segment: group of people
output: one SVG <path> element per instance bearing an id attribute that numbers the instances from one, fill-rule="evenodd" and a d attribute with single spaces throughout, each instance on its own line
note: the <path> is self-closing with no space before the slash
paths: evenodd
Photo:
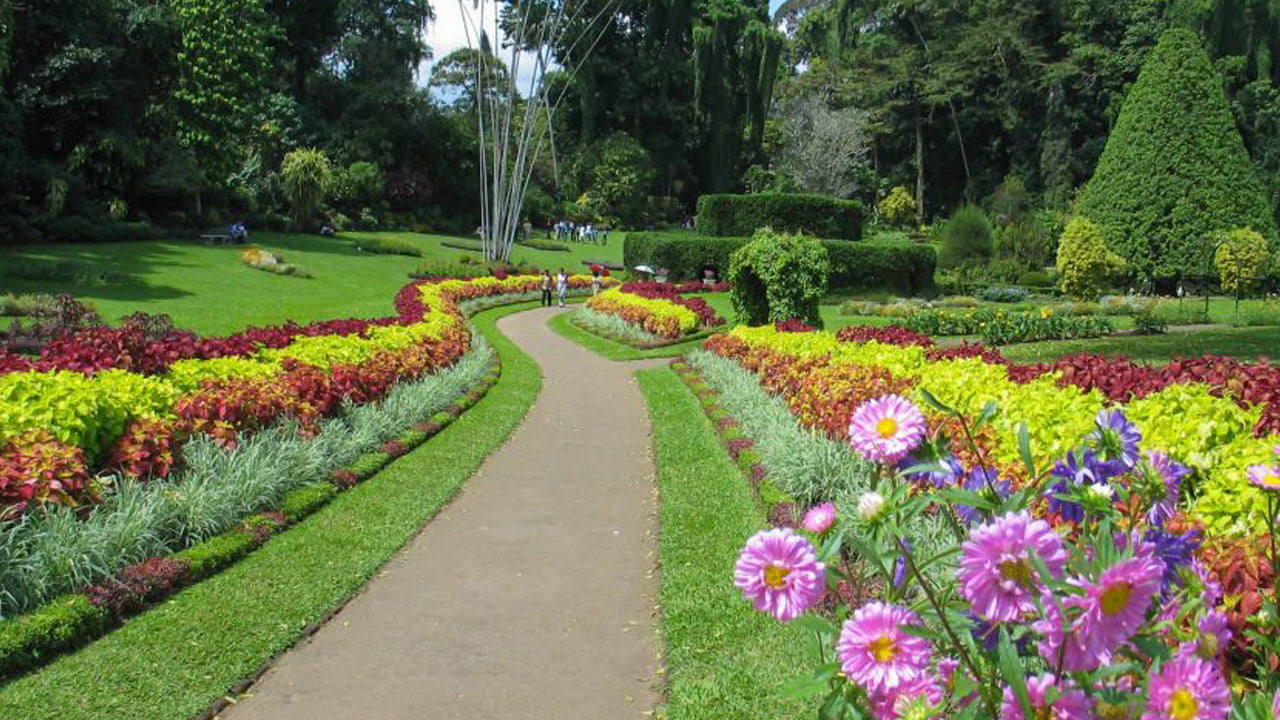
<path id="1" fill-rule="evenodd" d="M 609 228 L 600 229 L 589 223 L 578 223 L 568 220 L 561 220 L 552 225 L 549 232 L 554 231 L 555 239 L 582 242 L 601 243 L 608 243 Z"/>
<path id="2" fill-rule="evenodd" d="M 566 307 L 566 301 L 568 286 L 568 275 L 562 267 L 553 278 L 548 270 L 544 270 L 541 280 L 541 301 L 543 307 L 552 307 L 552 294 L 553 286 L 558 298 L 559 307 Z M 602 285 L 602 278 L 599 268 L 592 268 L 592 295 L 598 294 Z"/>

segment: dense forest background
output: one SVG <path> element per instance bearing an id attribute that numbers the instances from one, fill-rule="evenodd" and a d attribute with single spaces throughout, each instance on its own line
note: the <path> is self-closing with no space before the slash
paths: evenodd
<path id="1" fill-rule="evenodd" d="M 630 226 L 682 220 L 702 192 L 800 188 L 874 201 L 899 184 L 914 194 L 923 220 L 948 214 L 958 205 L 1014 185 L 1046 207 L 1065 207 L 1091 174 L 1140 65 L 1165 29 L 1184 26 L 1197 32 L 1221 75 L 1233 115 L 1275 209 L 1280 209 L 1280 0 L 790 0 L 771 15 L 766 3 L 750 0 L 590 0 L 617 6 L 615 20 L 588 55 L 582 42 L 555 49 L 562 71 L 547 76 L 564 97 L 553 128 L 555 151 L 542 154 L 526 210 L 533 221 L 572 213 Z M 168 227 L 218 224 L 237 216 L 268 225 L 289 224 L 280 171 L 285 154 L 299 148 L 320 148 L 333 168 L 325 205 L 348 225 L 388 225 L 469 231 L 476 221 L 474 98 L 467 96 L 475 51 L 460 51 L 440 60 L 431 74 L 418 73 L 431 51 L 422 38 L 434 9 L 424 0 L 0 0 L 0 242 L 71 237 L 87 223 L 142 222 Z"/>

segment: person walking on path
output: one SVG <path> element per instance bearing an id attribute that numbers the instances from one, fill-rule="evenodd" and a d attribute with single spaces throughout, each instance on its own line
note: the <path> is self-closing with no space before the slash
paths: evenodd
<path id="1" fill-rule="evenodd" d="M 544 270 L 541 280 L 541 303 L 543 307 L 551 307 L 552 303 L 552 279 L 549 270 Z"/>
<path id="2" fill-rule="evenodd" d="M 568 286 L 568 276 L 562 267 L 556 277 L 556 284 L 559 302 L 559 307 L 563 308 L 566 307 L 566 297 Z"/>
<path id="3" fill-rule="evenodd" d="M 601 270 L 599 266 L 592 266 L 592 295 L 594 296 L 598 294 L 601 288 Z"/>

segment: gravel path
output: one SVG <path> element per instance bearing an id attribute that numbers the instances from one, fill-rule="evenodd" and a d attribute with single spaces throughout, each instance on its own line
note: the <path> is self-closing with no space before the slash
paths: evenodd
<path id="1" fill-rule="evenodd" d="M 614 363 L 593 354 L 547 329 L 546 322 L 557 310 L 541 309 L 505 317 L 498 328 L 538 362 L 544 375 L 542 392 L 521 427 L 491 456 L 452 503 L 350 603 L 310 640 L 288 652 L 240 701 L 220 715 L 227 720 L 421 720 L 624 719 L 650 716 L 660 697 L 655 622 L 655 491 L 648 416 L 632 372 L 666 362 Z"/>

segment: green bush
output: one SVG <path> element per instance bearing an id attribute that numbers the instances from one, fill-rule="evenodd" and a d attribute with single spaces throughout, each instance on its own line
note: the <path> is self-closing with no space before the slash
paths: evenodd
<path id="1" fill-rule="evenodd" d="M 910 243 L 850 242 L 838 240 L 822 240 L 822 244 L 827 248 L 830 264 L 829 286 L 841 290 L 890 290 L 899 295 L 908 296 L 935 292 L 934 276 L 937 255 L 931 246 Z M 671 277 L 682 279 L 698 278 L 705 267 L 716 267 L 723 277 L 733 252 L 747 243 L 748 238 L 723 238 L 689 234 L 629 233 L 625 239 L 623 251 L 624 265 L 628 268 L 643 265 L 669 269 Z"/>
<path id="2" fill-rule="evenodd" d="M 76 646 L 100 635 L 110 619 L 108 610 L 91 605 L 84 594 L 69 594 L 56 599 L 34 611 L 0 622 L 0 677 L 10 676 L 46 662 L 47 656 Z"/>
<path id="3" fill-rule="evenodd" d="M 1255 287 L 1267 271 L 1271 258 L 1271 253 L 1266 239 L 1261 234 L 1246 228 L 1215 234 L 1214 241 L 1217 246 L 1214 258 L 1221 282 L 1222 290 L 1227 293 L 1247 292 Z"/>
<path id="4" fill-rule="evenodd" d="M 386 191 L 385 184 L 379 165 L 369 162 L 354 162 L 349 167 L 335 169 L 329 188 L 329 196 L 333 205 L 349 215 L 358 215 L 366 209 L 382 208 L 386 203 Z"/>
<path id="5" fill-rule="evenodd" d="M 1047 288 L 1053 286 L 1053 281 L 1046 272 L 1037 270 L 1026 272 L 1019 276 L 1016 284 L 1022 286 L 1036 288 Z"/>
<path id="6" fill-rule="evenodd" d="M 697 229 L 700 234 L 716 237 L 748 237 L 763 228 L 771 228 L 779 232 L 800 232 L 819 237 L 861 241 L 865 212 L 864 207 L 856 201 L 806 194 L 762 193 L 749 195 L 718 194 L 700 196 L 697 206 Z"/>
<path id="7" fill-rule="evenodd" d="M 71 216 L 49 221 L 45 226 L 45 234 L 50 241 L 61 243 L 99 243 L 137 241 L 157 239 L 164 232 L 145 222 L 97 222 L 81 217 Z"/>
<path id="8" fill-rule="evenodd" d="M 406 240 L 393 237 L 379 237 L 377 238 L 363 238 L 357 241 L 357 249 L 374 254 L 388 254 L 419 257 L 423 254 L 417 246 Z"/>
<path id="9" fill-rule="evenodd" d="M 286 494 L 281 504 L 280 510 L 292 523 L 307 516 L 324 505 L 337 494 L 338 490 L 333 484 L 326 482 L 316 482 L 293 490 Z"/>
<path id="10" fill-rule="evenodd" d="M 530 238 L 526 240 L 517 239 L 517 243 L 522 246 L 540 250 L 564 252 L 572 251 L 568 244 L 549 240 L 534 238 Z"/>
<path id="11" fill-rule="evenodd" d="M 307 223 L 323 201 L 332 182 L 332 171 L 328 157 L 323 151 L 311 148 L 301 148 L 286 154 L 281 167 L 281 177 L 283 188 L 293 210 L 295 219 L 300 223 Z"/>
<path id="12" fill-rule="evenodd" d="M 730 260 L 728 278 L 732 286 L 732 298 L 739 321 L 751 325 L 795 319 L 799 319 L 815 327 L 821 327 L 819 305 L 827 290 L 830 265 L 826 248 L 816 239 L 801 235 L 778 234 L 766 229 L 758 231 L 752 241 L 734 252 Z"/>
<path id="13" fill-rule="evenodd" d="M 986 262 L 991 258 L 994 246 L 992 228 L 985 215 L 979 208 L 972 206 L 962 206 L 953 215 L 947 223 L 938 259 L 940 267 L 947 269 L 978 265 Z"/>
<path id="14" fill-rule="evenodd" d="M 898 186 L 893 188 L 889 194 L 879 202 L 878 209 L 883 220 L 892 227 L 904 227 L 909 225 L 914 221 L 916 214 L 916 203 L 910 192 L 904 186 Z"/>
<path id="15" fill-rule="evenodd" d="M 1076 217 L 1069 222 L 1059 243 L 1057 266 L 1062 275 L 1061 282 L 1063 291 L 1075 298 L 1094 299 L 1106 288 L 1109 281 L 1124 269 L 1124 260 L 1108 250 L 1102 235 L 1097 226 L 1085 217 Z"/>
<path id="16" fill-rule="evenodd" d="M 1218 231 L 1242 227 L 1254 228 L 1274 244 L 1278 235 L 1266 194 L 1242 141 L 1223 91 L 1223 82 L 1206 55 L 1200 38 L 1192 30 L 1167 30 L 1148 57 L 1122 109 L 1093 176 L 1082 192 L 1078 212 L 1096 222 L 1106 240 L 1139 276 L 1162 278 L 1213 274 L 1211 236 Z"/>
<path id="17" fill-rule="evenodd" d="M 236 529 L 207 539 L 192 547 L 175 554 L 173 558 L 188 562 L 188 569 L 192 581 L 203 579 L 220 571 L 250 553 L 258 544 L 251 533 Z"/>

